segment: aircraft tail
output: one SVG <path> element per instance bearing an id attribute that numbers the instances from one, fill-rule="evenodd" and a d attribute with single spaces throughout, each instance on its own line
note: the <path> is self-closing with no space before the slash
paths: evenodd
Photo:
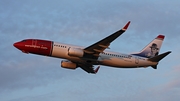
<path id="1" fill-rule="evenodd" d="M 138 53 L 132 54 L 134 55 L 141 56 L 142 57 L 151 58 L 158 55 L 163 41 L 165 36 L 163 35 L 159 35 L 152 41 L 144 48 Z"/>
<path id="2" fill-rule="evenodd" d="M 154 62 L 158 62 L 169 54 L 171 53 L 171 51 L 167 51 L 169 52 L 166 52 L 162 54 L 156 56 L 148 59 L 150 61 Z"/>
<path id="3" fill-rule="evenodd" d="M 148 59 L 150 61 L 154 62 L 158 62 L 169 54 L 171 53 L 171 51 L 167 51 L 169 52 L 166 52 L 162 54 L 156 56 Z M 157 65 L 153 65 L 155 66 L 151 66 L 152 68 L 157 69 Z"/>

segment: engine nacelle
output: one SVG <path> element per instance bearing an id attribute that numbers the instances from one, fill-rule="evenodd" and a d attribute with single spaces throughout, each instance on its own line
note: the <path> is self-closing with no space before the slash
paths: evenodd
<path id="1" fill-rule="evenodd" d="M 77 64 L 73 63 L 70 61 L 61 61 L 61 66 L 62 68 L 71 69 L 76 69 L 77 68 Z"/>
<path id="2" fill-rule="evenodd" d="M 79 57 L 83 57 L 84 53 L 84 51 L 82 49 L 78 48 L 69 48 L 68 51 L 68 55 L 71 56 Z"/>

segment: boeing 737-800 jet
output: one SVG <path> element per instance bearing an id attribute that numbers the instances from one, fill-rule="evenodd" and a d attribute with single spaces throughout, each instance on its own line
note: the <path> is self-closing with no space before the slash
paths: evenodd
<path id="1" fill-rule="evenodd" d="M 119 68 L 133 68 L 146 67 L 150 66 L 154 68 L 155 69 L 157 69 L 157 65 L 159 61 L 170 53 L 172 52 L 170 51 L 166 52 L 162 54 L 158 55 L 164 38 L 166 36 L 162 35 L 159 35 L 143 49 L 140 52 L 132 54 L 124 54 L 116 52 L 109 51 L 105 51 L 105 49 L 109 48 L 111 42 L 124 33 L 127 29 L 130 23 L 130 20 L 122 29 L 97 42 L 87 47 L 83 47 L 72 45 L 45 40 L 35 39 L 26 39 L 19 42 L 14 43 L 14 46 L 20 50 L 25 53 L 29 53 L 47 56 L 64 59 L 66 59 L 61 61 L 61 67 L 69 69 L 75 69 L 79 67 L 89 73 L 94 73 L 94 74 L 98 72 L 100 66 L 99 66 L 95 69 L 93 68 L 94 66 L 92 65 L 100 65 L 109 66 Z"/>

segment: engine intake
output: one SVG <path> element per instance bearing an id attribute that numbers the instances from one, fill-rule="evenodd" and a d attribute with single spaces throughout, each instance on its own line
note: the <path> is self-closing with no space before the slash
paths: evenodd
<path id="1" fill-rule="evenodd" d="M 71 56 L 79 57 L 83 57 L 84 53 L 84 51 L 82 49 L 78 48 L 69 48 L 68 51 L 68 55 Z"/>
<path id="2" fill-rule="evenodd" d="M 63 60 L 65 61 L 61 61 L 61 66 L 62 68 L 71 69 L 76 69 L 77 68 L 77 64 L 70 62 L 72 61 L 67 61 Z"/>

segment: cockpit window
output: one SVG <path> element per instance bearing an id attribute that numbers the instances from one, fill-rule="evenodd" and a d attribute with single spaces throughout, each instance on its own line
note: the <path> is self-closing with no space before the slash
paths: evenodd
<path id="1" fill-rule="evenodd" d="M 21 42 L 26 42 L 26 40 L 22 40 Z"/>

